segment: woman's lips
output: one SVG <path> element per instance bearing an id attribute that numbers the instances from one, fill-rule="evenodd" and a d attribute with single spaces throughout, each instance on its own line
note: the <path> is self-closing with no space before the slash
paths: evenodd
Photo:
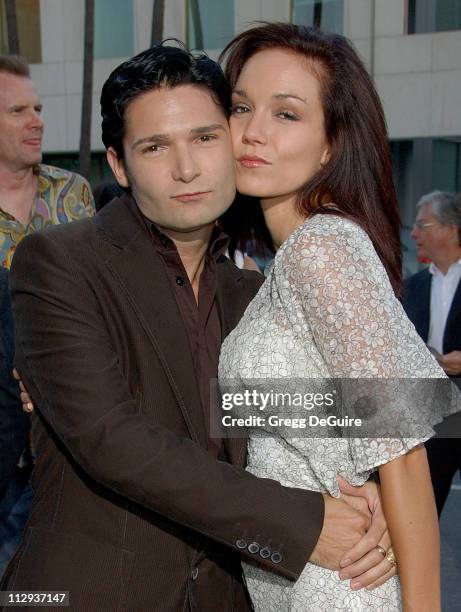
<path id="1" fill-rule="evenodd" d="M 270 162 L 264 159 L 257 156 L 242 156 L 237 160 L 243 167 L 248 168 L 255 168 L 270 165 Z"/>

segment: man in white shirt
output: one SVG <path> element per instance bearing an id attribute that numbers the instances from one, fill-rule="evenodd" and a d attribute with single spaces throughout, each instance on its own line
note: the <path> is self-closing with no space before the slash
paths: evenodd
<path id="1" fill-rule="evenodd" d="M 448 375 L 456 378 L 455 382 L 461 389 L 461 200 L 461 194 L 435 191 L 422 197 L 417 205 L 418 212 L 411 236 L 416 241 L 418 257 L 431 259 L 430 266 L 406 280 L 402 301 L 407 314 L 419 333 Z M 426 444 L 439 516 L 449 492 L 452 480 L 457 470 L 461 470 L 461 441 L 458 420 L 447 422 L 440 433 Z"/>

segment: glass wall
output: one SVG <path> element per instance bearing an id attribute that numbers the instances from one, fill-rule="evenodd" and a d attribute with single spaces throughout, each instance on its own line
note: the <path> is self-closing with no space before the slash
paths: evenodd
<path id="1" fill-rule="evenodd" d="M 41 63 L 41 39 L 40 16 L 40 0 L 16 0 L 15 4 L 20 54 L 26 58 L 29 63 Z M 5 0 L 0 0 L 0 53 L 7 54 L 10 52 L 8 42 L 8 32 L 5 7 Z"/>
<path id="2" fill-rule="evenodd" d="M 435 188 L 444 190 L 457 192 L 461 191 L 461 139 L 437 139 L 433 141 L 433 157 L 432 180 Z"/>
<path id="3" fill-rule="evenodd" d="M 438 31 L 461 30 L 461 0 L 408 0 L 408 33 L 413 34 Z"/>
<path id="4" fill-rule="evenodd" d="M 206 49 L 210 50 L 221 49 L 231 40 L 235 33 L 234 0 L 188 0 L 187 5 L 187 46 L 191 49 Z"/>
<path id="5" fill-rule="evenodd" d="M 296 24 L 314 26 L 329 32 L 343 33 L 344 15 L 344 0 L 292 0 L 292 22 Z"/>
<path id="6" fill-rule="evenodd" d="M 119 57 L 129 57 L 133 55 L 134 51 L 134 29 L 133 6 L 132 0 L 95 0 L 95 21 L 94 54 L 95 59 Z"/>
<path id="7" fill-rule="evenodd" d="M 99 183 L 105 181 L 116 181 L 106 158 L 106 153 L 101 151 L 93 151 L 91 155 L 90 184 L 93 190 Z M 79 164 L 78 162 L 79 156 L 77 152 L 56 153 L 43 153 L 43 163 L 53 165 L 77 173 L 79 172 Z"/>
<path id="8" fill-rule="evenodd" d="M 390 142 L 393 162 L 393 172 L 400 212 L 403 226 L 402 237 L 402 242 L 404 246 L 404 271 L 406 275 L 413 273 L 418 269 L 415 244 L 410 234 L 416 213 L 416 204 L 423 195 L 436 190 L 461 192 L 461 137 L 441 138 L 439 139 L 424 138 Z"/>

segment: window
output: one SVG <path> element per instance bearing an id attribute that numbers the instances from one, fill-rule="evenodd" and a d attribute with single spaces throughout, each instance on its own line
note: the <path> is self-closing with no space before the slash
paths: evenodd
<path id="1" fill-rule="evenodd" d="M 457 139 L 437 139 L 433 141 L 433 154 L 432 177 L 432 182 L 435 188 L 448 191 L 461 191 L 461 138 Z"/>
<path id="2" fill-rule="evenodd" d="M 133 6 L 132 0 L 95 0 L 95 24 L 94 47 L 94 55 L 95 59 L 119 57 L 129 57 L 133 55 L 134 51 L 134 29 Z"/>
<path id="3" fill-rule="evenodd" d="M 404 247 L 404 270 L 406 276 L 418 270 L 415 242 L 410 236 L 416 213 L 416 204 L 422 196 L 434 190 L 451 191 L 461 191 L 461 136 L 441 139 L 421 138 L 412 140 L 392 141 L 391 146 L 394 180 L 403 225 L 402 240 Z"/>
<path id="4" fill-rule="evenodd" d="M 19 53 L 26 58 L 29 63 L 41 63 L 41 40 L 40 17 L 40 4 L 39 0 L 16 0 L 15 4 L 17 28 L 19 43 Z M 0 52 L 6 54 L 10 53 L 8 38 L 8 30 L 7 26 L 5 2 L 2 0 L 0 8 Z"/>
<path id="5" fill-rule="evenodd" d="M 292 0 L 292 22 L 301 25 L 315 26 L 325 31 L 339 33 L 343 33 L 344 11 L 344 0 Z"/>
<path id="6" fill-rule="evenodd" d="M 90 183 L 93 190 L 101 182 L 106 181 L 115 180 L 107 161 L 105 152 L 96 151 L 92 151 L 91 156 Z M 68 152 L 64 153 L 43 153 L 43 163 L 52 165 L 74 172 L 79 172 L 79 156 L 77 152 Z"/>
<path id="7" fill-rule="evenodd" d="M 234 0 L 221 0 L 218 2 L 215 0 L 188 0 L 187 15 L 187 44 L 190 49 L 221 49 L 233 38 L 235 30 Z"/>
<path id="8" fill-rule="evenodd" d="M 461 29 L 461 4 L 460 0 L 408 0 L 408 33 L 410 34 L 440 31 L 457 30 Z"/>

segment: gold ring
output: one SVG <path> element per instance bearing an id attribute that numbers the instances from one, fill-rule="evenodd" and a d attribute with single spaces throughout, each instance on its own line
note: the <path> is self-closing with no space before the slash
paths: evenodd
<path id="1" fill-rule="evenodd" d="M 386 555 L 385 559 L 392 564 L 392 565 L 397 566 L 397 563 L 395 555 L 391 547 L 389 549 Z"/>
<path id="2" fill-rule="evenodd" d="M 387 554 L 387 553 L 385 549 L 378 545 L 374 547 L 378 552 L 382 554 L 385 559 Z"/>

